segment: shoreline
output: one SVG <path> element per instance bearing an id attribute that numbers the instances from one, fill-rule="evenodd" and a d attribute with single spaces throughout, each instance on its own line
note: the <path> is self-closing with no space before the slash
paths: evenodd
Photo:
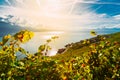
<path id="1" fill-rule="evenodd" d="M 113 34 L 118 33 L 120 32 L 116 32 L 114 33 L 109 34 L 101 35 L 97 35 L 94 37 L 88 39 L 82 40 L 78 41 L 80 42 L 69 43 L 64 46 L 66 48 L 62 48 L 58 49 L 57 54 L 64 54 L 65 52 L 66 51 L 70 48 L 72 48 L 76 46 L 76 45 L 80 47 L 78 48 L 81 48 L 90 44 L 99 42 L 100 41 L 99 38 L 100 37 L 102 36 L 106 38 L 110 38 L 110 35 Z M 87 41 L 89 42 L 87 44 L 83 44 L 84 42 L 84 41 L 88 42 Z"/>

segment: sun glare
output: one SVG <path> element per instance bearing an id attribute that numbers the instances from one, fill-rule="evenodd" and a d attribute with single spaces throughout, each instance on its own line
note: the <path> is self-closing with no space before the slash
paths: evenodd
<path id="1" fill-rule="evenodd" d="M 9 18 L 9 22 L 14 23 L 20 26 L 25 27 L 23 26 L 28 27 L 32 27 L 37 29 L 41 29 L 43 25 L 44 26 L 46 26 L 43 28 L 48 29 L 48 28 L 50 29 L 54 29 L 58 30 L 62 28 L 62 29 L 65 28 L 65 27 L 70 25 L 69 22 L 69 17 L 71 16 L 68 16 L 69 11 L 71 7 L 70 7 L 74 1 L 75 0 L 65 0 L 67 1 L 59 0 L 21 0 L 23 1 L 15 0 L 16 1 L 12 0 L 8 0 L 9 6 L 2 6 L 6 9 L 3 10 L 5 10 L 3 15 L 6 15 L 6 13 L 13 16 L 15 16 L 10 19 Z M 0 11 L 1 13 L 1 9 Z"/>
<path id="2" fill-rule="evenodd" d="M 56 32 L 58 31 L 54 31 L 52 32 L 47 32 L 48 34 L 43 36 L 44 39 L 49 39 L 54 36 L 59 36 L 65 32 L 59 32 L 61 31 Z"/>
<path id="3" fill-rule="evenodd" d="M 58 50 L 52 49 L 53 50 L 49 51 L 48 55 L 51 56 L 52 56 L 56 55 L 57 51 Z"/>
<path id="4" fill-rule="evenodd" d="M 58 31 L 55 31 L 51 32 L 48 33 L 58 35 L 60 34 L 63 34 L 65 32 L 60 31 L 62 32 Z"/>
<path id="5" fill-rule="evenodd" d="M 53 36 L 56 36 L 54 35 L 44 35 L 43 38 L 45 39 L 49 39 Z"/>
<path id="6" fill-rule="evenodd" d="M 20 0 L 22 1 L 16 0 L 8 0 L 9 6 L 4 5 L 2 10 L 1 8 L 0 13 L 3 15 L 3 16 L 7 15 L 11 15 L 14 17 L 10 18 L 6 19 L 7 18 L 3 19 L 6 20 L 12 24 L 14 24 L 18 25 L 22 27 L 30 27 L 32 28 L 42 30 L 40 29 L 55 30 L 69 30 L 79 29 L 79 27 L 83 26 L 90 22 L 91 22 L 91 16 L 87 15 L 85 15 L 89 13 L 87 12 L 85 14 L 77 15 L 73 13 L 78 11 L 76 9 L 76 4 L 80 1 L 84 1 L 82 0 Z M 79 12 L 83 13 L 83 12 L 88 11 L 87 9 L 83 11 L 84 7 L 83 5 L 80 6 L 80 10 Z M 73 26 L 78 28 L 75 28 L 73 29 Z M 1 12 L 5 12 L 3 13 L 1 13 Z"/>

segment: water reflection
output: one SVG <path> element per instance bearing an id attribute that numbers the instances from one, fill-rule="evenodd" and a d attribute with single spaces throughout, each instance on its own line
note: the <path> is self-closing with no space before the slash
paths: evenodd
<path id="1" fill-rule="evenodd" d="M 57 51 L 57 49 L 52 49 L 48 52 L 48 56 L 52 56 L 56 55 Z"/>
<path id="2" fill-rule="evenodd" d="M 59 36 L 59 38 L 51 42 L 50 45 L 52 49 L 53 50 L 49 51 L 48 55 L 50 56 L 55 55 L 58 49 L 63 48 L 66 44 L 74 42 L 77 42 L 81 40 L 87 39 L 92 37 L 94 37 L 90 35 L 90 31 L 85 31 L 71 32 L 61 32 L 53 31 L 55 32 L 51 31 L 53 32 L 34 32 L 35 34 L 34 38 L 29 41 L 28 43 L 24 44 L 21 45 L 21 46 L 31 53 L 33 53 L 37 52 L 39 46 L 46 43 L 46 40 L 51 38 L 53 36 Z M 106 31 L 102 32 L 104 31 L 99 31 L 98 34 L 106 34 L 115 32 L 117 31 L 110 31 L 108 32 Z"/>
<path id="3" fill-rule="evenodd" d="M 51 56 L 52 56 L 56 54 L 58 49 L 63 48 L 66 44 L 79 41 L 83 39 L 90 38 L 91 37 L 89 33 L 87 32 L 59 32 L 56 31 L 52 32 L 35 32 L 35 34 L 34 38 L 29 41 L 28 43 L 21 45 L 21 46 L 31 53 L 33 53 L 37 52 L 38 47 L 43 44 L 45 44 L 47 39 L 49 39 L 54 36 L 59 36 L 59 38 L 51 42 L 50 45 L 52 49 L 52 50 L 49 51 L 48 55 Z"/>
<path id="4" fill-rule="evenodd" d="M 21 46 L 31 53 L 33 53 L 37 52 L 38 47 L 41 45 L 46 43 L 46 40 L 51 39 L 51 37 L 55 36 L 59 36 L 59 37 L 64 35 L 64 32 L 60 32 L 54 31 L 55 32 L 51 31 L 53 32 L 33 32 L 35 33 L 35 37 L 34 35 L 33 39 L 31 39 L 28 43 L 24 44 L 21 45 Z M 52 56 L 56 54 L 57 52 L 57 50 L 59 47 L 55 45 L 58 45 L 59 41 L 60 43 L 59 39 L 60 38 L 57 39 L 53 41 L 48 45 L 50 45 L 52 49 L 48 52 L 48 56 Z"/>

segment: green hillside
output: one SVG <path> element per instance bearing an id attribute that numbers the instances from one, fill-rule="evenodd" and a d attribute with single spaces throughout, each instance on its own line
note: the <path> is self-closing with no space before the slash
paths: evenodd
<path id="1" fill-rule="evenodd" d="M 101 40 L 100 37 L 102 38 L 106 38 L 101 41 L 108 41 L 111 43 L 112 42 L 116 42 L 114 41 L 119 42 L 120 42 L 120 32 L 118 32 L 116 33 L 105 35 L 100 35 L 102 36 L 99 35 L 95 37 L 90 39 L 82 40 L 82 41 L 71 44 L 71 47 L 67 47 L 65 51 L 63 53 L 59 54 L 56 55 L 51 58 L 59 59 L 63 59 L 68 60 L 73 57 L 76 57 L 81 56 L 81 55 L 90 51 L 90 45 L 94 44 L 98 44 Z M 85 44 L 84 44 L 84 41 L 88 41 L 91 43 Z"/>

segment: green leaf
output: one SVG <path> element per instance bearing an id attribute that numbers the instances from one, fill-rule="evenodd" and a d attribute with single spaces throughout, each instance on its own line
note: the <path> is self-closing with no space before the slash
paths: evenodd
<path id="1" fill-rule="evenodd" d="M 51 47 L 48 45 L 46 48 L 46 50 L 51 50 Z"/>
<path id="2" fill-rule="evenodd" d="M 11 75 L 13 73 L 10 71 L 6 74 Z"/>
<path id="3" fill-rule="evenodd" d="M 5 45 L 11 37 L 11 35 L 9 34 L 7 35 L 2 38 L 2 42 L 4 43 L 1 44 Z"/>
<path id="4" fill-rule="evenodd" d="M 3 73 L 2 72 L 1 77 L 6 75 L 4 74 L 6 73 Z"/>
<path id="5" fill-rule="evenodd" d="M 96 36 L 97 34 L 95 31 L 91 31 L 90 33 L 92 36 Z"/>
<path id="6" fill-rule="evenodd" d="M 51 39 L 48 39 L 47 41 L 48 43 L 51 42 Z"/>
<path id="7" fill-rule="evenodd" d="M 46 46 L 47 45 L 42 45 L 38 48 L 38 52 L 44 51 Z"/>
<path id="8" fill-rule="evenodd" d="M 20 61 L 19 64 L 22 66 L 24 66 L 24 63 Z"/>
<path id="9" fill-rule="evenodd" d="M 24 53 L 22 54 L 27 54 L 27 52 L 24 48 L 20 47 L 19 50 L 19 52 Z"/>

